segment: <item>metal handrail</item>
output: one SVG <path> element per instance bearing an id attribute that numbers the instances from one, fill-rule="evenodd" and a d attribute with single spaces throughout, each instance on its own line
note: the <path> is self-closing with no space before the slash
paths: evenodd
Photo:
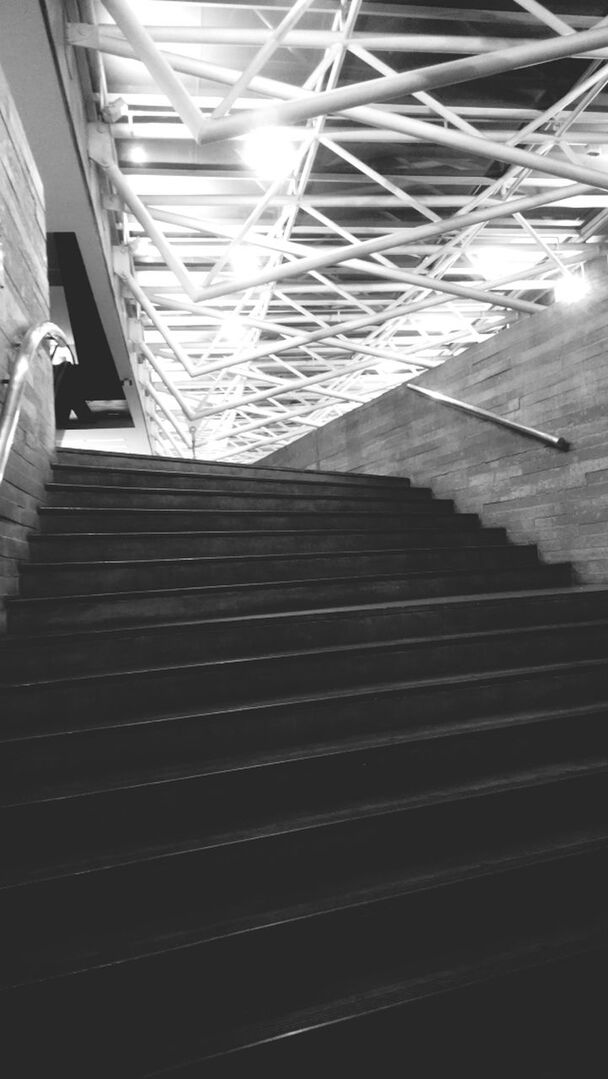
<path id="1" fill-rule="evenodd" d="M 0 420 L 0 483 L 2 482 L 16 432 L 21 411 L 24 393 L 32 361 L 45 339 L 50 338 L 58 341 L 69 349 L 70 353 L 74 356 L 72 347 L 61 328 L 49 321 L 35 325 L 26 332 L 19 346 L 16 358 L 8 381 L 8 389 Z"/>
<path id="2" fill-rule="evenodd" d="M 570 443 L 564 438 L 560 436 L 553 436 L 534 428 L 501 417 L 496 414 L 474 405 L 468 404 L 438 392 L 406 383 L 407 389 L 422 395 L 444 405 L 474 416 L 482 420 L 492 422 L 498 425 L 514 431 L 524 436 L 541 442 L 551 447 L 565 452 L 570 449 Z"/>

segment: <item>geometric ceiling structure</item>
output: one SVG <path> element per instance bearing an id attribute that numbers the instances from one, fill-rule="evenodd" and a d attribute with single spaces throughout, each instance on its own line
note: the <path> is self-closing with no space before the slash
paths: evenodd
<path id="1" fill-rule="evenodd" d="M 439 0 L 426 6 L 357 0 L 268 0 L 264 3 L 162 0 L 95 0 L 87 5 L 89 22 L 70 24 L 68 41 L 87 53 L 104 128 L 91 143 L 91 153 L 110 182 L 107 210 L 123 256 L 117 267 L 141 330 L 134 344 L 156 452 L 247 463 L 259 459 L 553 302 L 569 302 L 585 287 L 585 263 L 602 251 L 608 212 L 608 27 L 604 0 L 468 0 Z"/>

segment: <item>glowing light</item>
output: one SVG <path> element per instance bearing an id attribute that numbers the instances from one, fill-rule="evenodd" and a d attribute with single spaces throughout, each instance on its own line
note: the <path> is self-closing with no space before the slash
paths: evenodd
<path id="1" fill-rule="evenodd" d="M 233 251 L 230 257 L 230 261 L 232 269 L 237 279 L 244 279 L 252 277 L 260 270 L 260 264 L 258 256 L 254 250 L 248 246 L 240 246 Z"/>
<path id="2" fill-rule="evenodd" d="M 147 153 L 142 146 L 136 145 L 131 148 L 130 153 L 130 160 L 137 164 L 144 164 L 148 159 Z"/>
<path id="3" fill-rule="evenodd" d="M 241 144 L 241 155 L 246 165 L 255 172 L 260 178 L 273 180 L 287 177 L 294 169 L 297 159 L 297 147 L 286 129 L 276 128 L 259 128 L 246 135 Z"/>
<path id="4" fill-rule="evenodd" d="M 248 329 L 235 314 L 228 314 L 225 318 L 222 324 L 220 333 L 223 340 L 228 344 L 233 346 L 241 343 L 247 334 Z"/>
<path id="5" fill-rule="evenodd" d="M 539 261 L 539 257 L 524 251 L 518 251 L 516 247 L 506 248 L 488 246 L 479 248 L 470 252 L 470 260 L 487 282 L 507 275 L 527 272 Z"/>
<path id="6" fill-rule="evenodd" d="M 584 298 L 590 291 L 587 281 L 580 275 L 567 274 L 554 283 L 554 293 L 556 302 L 565 303 L 574 303 Z"/>

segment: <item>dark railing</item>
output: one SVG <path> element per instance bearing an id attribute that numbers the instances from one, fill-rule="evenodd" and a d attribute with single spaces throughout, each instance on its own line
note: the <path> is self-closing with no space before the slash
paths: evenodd
<path id="1" fill-rule="evenodd" d="M 484 421 L 491 422 L 561 451 L 569 451 L 570 443 L 563 437 L 550 435 L 532 427 L 501 417 L 496 414 L 474 405 L 465 403 L 434 390 L 427 389 L 407 383 L 408 389 L 448 407 L 473 416 Z"/>

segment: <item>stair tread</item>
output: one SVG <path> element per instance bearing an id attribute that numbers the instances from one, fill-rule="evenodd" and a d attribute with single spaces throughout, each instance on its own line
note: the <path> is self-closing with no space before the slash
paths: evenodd
<path id="1" fill-rule="evenodd" d="M 107 568 L 126 567 L 190 565 L 233 564 L 239 562 L 252 563 L 273 563 L 277 561 L 313 561 L 322 559 L 372 557 L 381 558 L 395 556 L 408 557 L 415 554 L 455 550 L 447 543 L 442 545 L 418 547 L 375 548 L 351 550 L 333 550 L 329 552 L 314 552 L 257 554 L 207 555 L 143 558 L 84 560 L 45 562 L 41 561 L 20 563 L 20 572 L 44 573 L 58 569 L 76 569 L 86 571 Z M 505 541 L 504 544 L 487 545 L 481 544 L 468 544 L 457 547 L 458 552 L 514 551 L 535 549 L 535 544 L 522 544 L 515 546 Z"/>
<path id="2" fill-rule="evenodd" d="M 80 514 L 101 517 L 130 514 L 136 516 L 147 514 L 159 514 L 172 516 L 185 515 L 198 517 L 202 520 L 219 516 L 235 516 L 252 518 L 269 517 L 306 517 L 315 515 L 315 510 L 295 509 L 268 509 L 256 510 L 239 508 L 235 509 L 214 509 L 194 507 L 175 508 L 171 507 L 143 507 L 123 506 L 110 507 L 58 505 L 48 506 L 40 506 L 38 512 L 43 518 L 64 514 L 73 515 Z M 415 518 L 442 520 L 452 512 L 452 500 L 434 500 L 426 510 L 426 503 L 420 503 L 425 509 L 411 514 Z M 379 511 L 374 513 L 374 518 L 400 518 L 409 516 L 409 510 L 392 508 L 390 511 Z M 354 517 L 369 520 L 369 511 L 344 510 L 346 511 L 327 512 L 327 516 L 337 516 Z"/>
<path id="3" fill-rule="evenodd" d="M 442 739 L 456 739 L 463 735 L 545 725 L 550 726 L 565 721 L 575 723 L 608 714 L 608 698 L 586 705 L 483 716 L 441 723 L 423 724 L 409 728 L 381 730 L 370 736 L 344 736 L 339 739 L 300 743 L 294 748 L 281 747 L 273 752 L 254 751 L 241 756 L 210 758 L 196 765 L 140 765 L 119 769 L 110 780 L 107 775 L 95 782 L 89 777 L 85 787 L 81 781 L 53 782 L 45 786 L 31 784 L 26 797 L 23 788 L 17 801 L 14 793 L 0 799 L 0 808 L 30 804 L 77 796 L 144 787 L 233 773 L 254 773 L 260 770 L 279 768 L 283 765 L 312 762 L 322 758 L 347 759 L 358 754 L 368 755 L 395 747 Z M 30 747 L 36 744 L 46 744 L 58 738 L 72 740 L 88 734 L 89 728 L 81 730 L 48 731 L 9 740 L 11 744 L 20 743 Z M 144 727 L 162 723 L 178 724 L 183 717 L 168 717 L 140 722 L 137 726 Z"/>
<path id="4" fill-rule="evenodd" d="M 228 529 L 201 530 L 191 529 L 172 532 L 162 531 L 145 531 L 136 533 L 126 532 L 71 532 L 34 533 L 29 537 L 30 541 L 39 542 L 81 540 L 87 537 L 101 538 L 105 541 L 131 539 L 135 535 L 141 539 L 149 537 L 155 539 L 159 537 L 185 537 L 194 536 L 199 538 L 209 536 L 223 537 L 236 535 L 248 537 L 289 535 L 298 537 L 315 536 L 322 536 L 327 533 L 327 529 L 270 529 L 266 530 Z M 339 535 L 367 535 L 370 533 L 354 528 L 335 529 Z M 400 536 L 403 532 L 399 529 L 374 530 L 373 536 L 392 535 Z M 457 514 L 458 520 L 477 525 L 478 521 L 476 514 Z M 439 527 L 425 531 L 440 531 Z M 152 512 L 164 512 L 160 510 Z"/>
<path id="5" fill-rule="evenodd" d="M 309 470 L 296 471 L 286 476 L 281 476 L 279 469 L 277 475 L 267 478 L 279 486 L 284 483 L 302 483 L 317 486 L 323 486 L 323 479 L 316 478 L 328 476 L 327 485 L 359 489 L 359 485 L 348 482 L 348 476 L 363 476 L 367 480 L 376 480 L 377 484 L 369 484 L 370 488 L 407 489 L 411 489 L 411 482 L 407 477 L 385 476 L 372 476 L 367 474 L 338 472 L 328 473 L 313 472 Z M 140 469 L 116 464 L 83 464 L 59 460 L 52 465 L 54 473 L 62 470 L 77 471 L 102 477 L 105 473 L 110 472 L 133 476 L 150 475 L 166 477 L 174 476 L 185 477 L 195 477 L 199 479 L 218 478 L 218 474 L 195 470 L 170 470 L 155 468 Z M 233 479 L 254 484 L 259 482 L 259 477 L 244 475 L 239 477 L 231 476 L 225 477 L 227 481 Z M 365 490 L 367 485 L 363 484 L 360 489 Z M 291 475 L 298 478 L 290 478 Z"/>
<path id="6" fill-rule="evenodd" d="M 66 603 L 73 601 L 111 600 L 120 597 L 149 597 L 163 595 L 190 594 L 225 594 L 231 591 L 253 591 L 263 589 L 281 590 L 300 586 L 311 588 L 321 585 L 335 585 L 349 583 L 437 579 L 437 570 L 411 570 L 405 573 L 363 574 L 352 576 L 336 576 L 313 578 L 291 578 L 286 580 L 241 582 L 222 584 L 183 586 L 125 591 L 104 591 L 96 593 L 72 593 L 56 596 L 11 597 L 8 601 L 9 606 Z M 545 573 L 549 576 L 566 564 L 555 563 L 549 566 L 543 564 L 485 571 L 498 578 L 503 573 L 533 573 L 541 576 Z M 475 568 L 441 570 L 441 578 L 455 578 L 476 575 Z"/>
<path id="7" fill-rule="evenodd" d="M 344 480 L 345 475 L 384 482 L 403 483 L 405 478 L 377 474 L 324 470 L 299 469 L 293 468 L 260 464 L 239 464 L 238 468 L 244 472 L 263 470 L 277 476 L 288 474 L 299 475 L 306 477 L 315 476 L 336 476 Z M 126 461 L 133 460 L 139 460 L 146 463 L 163 460 L 184 465 L 184 459 L 163 456 L 107 451 L 99 451 L 91 449 L 63 448 L 57 451 L 56 458 L 58 464 L 63 463 L 63 457 L 68 464 L 70 456 L 92 456 L 101 463 L 105 460 L 108 465 L 108 457 L 119 458 Z M 206 461 L 198 459 L 191 463 L 198 468 L 203 469 L 206 464 L 222 470 L 236 467 L 228 462 Z"/>
<path id="8" fill-rule="evenodd" d="M 565 631 L 608 630 L 608 618 L 573 622 L 539 623 L 515 628 L 426 635 L 392 638 L 387 640 L 328 645 L 318 648 L 303 648 L 271 652 L 264 655 L 243 655 L 207 660 L 201 660 L 122 669 L 118 671 L 107 670 L 92 674 L 62 676 L 31 681 L 0 682 L 0 688 L 8 689 L 36 687 L 48 687 L 101 682 L 111 679 L 126 679 L 134 675 L 201 670 L 220 668 L 229 670 L 239 666 L 267 663 L 286 660 L 322 658 L 326 656 L 330 659 L 342 656 L 366 656 L 412 649 L 430 647 L 437 644 L 456 644 L 463 641 L 480 643 L 514 637 L 535 637 L 539 632 L 549 635 Z"/>
<path id="9" fill-rule="evenodd" d="M 591 672 L 608 668 L 608 657 L 599 659 L 588 659 L 495 670 L 487 670 L 460 675 L 452 673 L 438 677 L 374 683 L 334 690 L 324 690 L 306 694 L 301 693 L 250 702 L 232 702 L 228 704 L 214 704 L 207 708 L 199 707 L 182 711 L 160 712 L 147 721 L 155 722 L 199 717 L 205 718 L 233 715 L 245 715 L 252 712 L 271 712 L 287 708 L 308 707 L 325 703 L 362 701 L 368 698 L 376 702 L 378 698 L 402 694 L 415 694 L 432 687 L 444 688 L 474 685 L 478 687 L 494 686 L 528 678 L 555 675 L 566 672 Z M 66 729 L 91 730 L 134 727 L 146 721 L 139 718 L 130 717 L 119 723 L 103 721 L 87 713 L 85 722 L 81 726 Z M 19 721 L 19 732 L 27 731 L 28 735 L 39 733 L 23 716 Z M 51 728 L 51 717 L 45 716 L 42 721 L 46 730 Z M 10 734 L 2 741 L 14 741 L 14 735 Z M 54 732 L 67 730 L 53 725 Z M 58 717 L 54 717 L 55 725 Z"/>
<path id="10" fill-rule="evenodd" d="M 357 494 L 318 494 L 310 492 L 299 494 L 262 494 L 255 492 L 243 492 L 219 491 L 215 489 L 202 487 L 180 488 L 173 486 L 144 486 L 109 484 L 93 484 L 51 481 L 45 484 L 45 490 L 50 493 L 62 493 L 86 491 L 96 493 L 141 494 L 150 495 L 159 494 L 183 496 L 193 495 L 237 499 L 273 499 L 279 501 L 297 501 L 301 498 L 318 501 L 328 501 L 333 502 L 352 501 L 368 503 L 395 501 L 396 505 L 410 501 L 434 501 L 430 488 L 404 487 L 398 499 L 386 492 L 374 494 L 361 494 L 356 487 Z M 344 484 L 345 490 L 353 492 L 353 485 Z M 161 473 L 165 476 L 175 473 Z M 402 498 L 406 493 L 408 498 Z"/>
<path id="11" fill-rule="evenodd" d="M 127 866 L 140 865 L 178 856 L 187 855 L 319 830 L 328 827 L 395 815 L 430 806 L 452 805 L 463 800 L 564 782 L 570 779 L 603 775 L 608 772 L 608 757 L 601 759 L 591 758 L 580 761 L 517 769 L 466 782 L 448 784 L 413 795 L 388 798 L 368 798 L 355 805 L 351 802 L 331 810 L 300 812 L 292 816 L 255 825 L 227 828 L 206 834 L 198 840 L 188 839 L 145 845 L 140 841 L 136 849 L 120 854 L 115 850 L 92 857 L 52 862 L 42 867 L 38 862 L 34 871 L 23 868 L 0 882 L 0 893 L 11 888 L 89 873 L 100 873 Z M 104 794 L 80 794 L 69 797 L 76 808 L 83 799 L 104 797 Z M 49 804 L 48 800 L 41 800 L 40 805 Z"/>
<path id="12" fill-rule="evenodd" d="M 461 987 L 468 988 L 535 967 L 543 966 L 607 946 L 608 928 L 604 919 L 585 930 L 567 932 L 538 940 L 527 939 L 505 949 L 491 952 L 486 949 L 472 957 L 465 952 L 451 955 L 449 966 L 437 963 L 429 970 L 421 971 L 420 966 L 399 982 L 355 986 L 349 995 L 334 997 L 311 1006 L 287 1012 L 272 1019 L 237 1028 L 229 1033 L 218 1031 L 207 1038 L 197 1053 L 178 1065 L 146 1072 L 146 1079 L 157 1079 L 170 1075 L 196 1076 L 202 1065 L 212 1064 L 216 1059 L 231 1054 L 232 1067 L 247 1066 L 237 1053 L 297 1035 L 298 1039 L 312 1032 L 395 1008 L 431 995 L 442 994 Z"/>
<path id="13" fill-rule="evenodd" d="M 410 870 L 372 882 L 362 882 L 358 888 L 329 892 L 305 901 L 276 907 L 270 906 L 252 913 L 214 922 L 202 921 L 194 928 L 150 931 L 123 939 L 118 935 L 110 941 L 102 940 L 95 951 L 73 948 L 71 952 L 52 962 L 48 952 L 43 961 L 39 958 L 37 971 L 21 981 L 0 983 L 0 991 L 20 985 L 98 970 L 118 963 L 133 962 L 222 940 L 247 932 L 254 932 L 298 921 L 322 918 L 337 912 L 382 903 L 417 891 L 440 887 L 495 873 L 509 872 L 524 867 L 603 848 L 608 842 L 608 830 L 599 828 L 594 833 L 583 833 L 574 829 L 549 840 L 530 842 L 522 849 L 521 844 L 506 846 L 499 850 L 489 848 L 472 858 L 459 853 L 448 865 L 415 865 Z"/>
<path id="14" fill-rule="evenodd" d="M 345 606 L 318 607 L 293 611 L 256 612 L 203 618 L 161 621 L 108 628 L 82 627 L 76 631 L 59 629 L 39 634 L 21 633 L 0 638 L 0 652 L 5 648 L 52 640 L 59 636 L 66 642 L 70 639 L 103 639 L 121 636 L 128 638 L 135 633 L 153 636 L 171 630 L 196 626 L 222 626 L 243 623 L 256 626 L 264 622 L 281 625 L 289 621 L 333 617 L 360 613 L 384 612 L 390 610 L 416 611 L 436 607 L 479 606 L 497 603 L 507 605 L 518 599 L 541 598 L 568 598 L 572 596 L 597 595 L 608 597 L 608 586 L 603 584 L 589 584 L 535 589 L 530 589 L 411 599 L 386 600 L 379 603 L 362 603 Z"/>

